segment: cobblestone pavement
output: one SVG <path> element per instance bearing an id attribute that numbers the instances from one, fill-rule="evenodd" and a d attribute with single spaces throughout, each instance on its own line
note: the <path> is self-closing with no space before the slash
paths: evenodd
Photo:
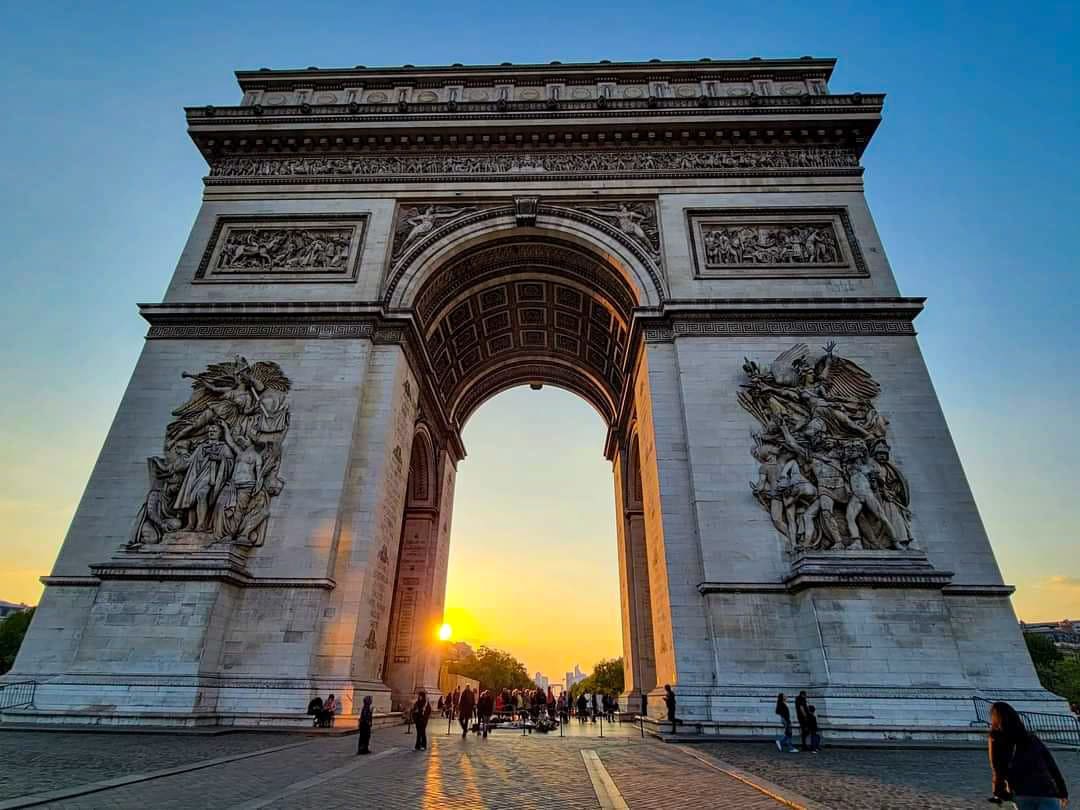
<path id="1" fill-rule="evenodd" d="M 197 735 L 117 733 L 20 731 L 2 730 L 0 734 L 0 800 L 32 793 L 46 792 L 101 780 L 173 767 L 202 760 L 213 759 L 300 741 L 302 737 L 282 733 L 245 732 L 210 736 Z"/>
<path id="2" fill-rule="evenodd" d="M 376 730 L 372 757 L 355 757 L 356 737 L 316 739 L 292 748 L 104 790 L 43 805 L 52 808 L 235 808 L 239 810 L 310 808 L 333 810 L 340 808 L 460 808 L 591 809 L 601 806 L 581 752 L 595 751 L 630 808 L 727 807 L 743 810 L 777 810 L 783 806 L 728 776 L 708 768 L 675 747 L 630 736 L 604 737 L 536 735 L 525 737 L 509 732 L 494 732 L 488 740 L 431 733 L 428 753 L 413 752 L 412 738 L 399 728 Z M 205 746 L 222 738 L 185 738 L 196 753 L 190 760 L 211 759 Z M 60 748 L 84 749 L 90 735 L 57 735 L 65 738 Z M 110 735 L 99 743 L 104 747 L 125 746 L 124 735 Z M 144 742 L 147 748 L 175 745 L 174 738 L 161 737 Z M 269 735 L 272 746 L 283 745 L 282 735 Z M 285 737 L 285 744 L 299 738 Z"/>
<path id="3" fill-rule="evenodd" d="M 640 748 L 616 747 L 600 750 L 601 759 L 630 808 L 646 810 L 670 810 L 674 808 L 737 808 L 741 810 L 775 810 L 782 805 L 751 787 L 696 763 L 675 747 L 655 744 L 648 747 L 648 756 L 643 756 Z"/>
<path id="4" fill-rule="evenodd" d="M 838 810 L 906 810 L 913 808 L 932 810 L 963 810 L 992 807 L 985 799 L 990 793 L 990 777 L 986 751 L 977 749 L 951 750 L 827 748 L 819 754 L 780 754 L 772 745 L 759 743 L 712 743 L 693 746 L 694 750 L 709 754 L 748 773 L 755 774 Z M 1054 751 L 1054 756 L 1069 785 L 1071 795 L 1080 790 L 1080 751 Z"/>

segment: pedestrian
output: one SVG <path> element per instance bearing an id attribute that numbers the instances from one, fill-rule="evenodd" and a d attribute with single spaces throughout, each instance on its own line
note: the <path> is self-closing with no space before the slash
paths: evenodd
<path id="1" fill-rule="evenodd" d="M 372 697 L 366 695 L 363 699 L 362 708 L 359 716 L 358 725 L 358 744 L 357 755 L 365 755 L 371 753 L 369 748 L 373 722 Z"/>
<path id="2" fill-rule="evenodd" d="M 462 730 L 462 739 L 466 737 L 469 725 L 475 705 L 475 698 L 470 686 L 466 685 L 460 696 L 458 704 L 458 712 L 459 720 Z"/>
<path id="3" fill-rule="evenodd" d="M 598 693 L 594 692 L 590 695 L 591 700 L 590 711 L 591 722 L 595 723 L 599 714 L 599 700 Z"/>
<path id="4" fill-rule="evenodd" d="M 323 709 L 324 725 L 331 727 L 334 725 L 334 718 L 338 708 L 334 693 L 330 693 L 323 705 Z"/>
<path id="5" fill-rule="evenodd" d="M 313 717 L 313 726 L 317 727 L 321 726 L 322 722 L 323 702 L 321 697 L 316 696 L 308 703 L 307 713 Z"/>
<path id="6" fill-rule="evenodd" d="M 549 718 L 553 720 L 555 716 L 556 699 L 552 687 L 549 685 L 547 689 L 546 700 L 546 707 Z"/>
<path id="7" fill-rule="evenodd" d="M 437 710 L 439 714 L 443 714 L 444 704 L 444 698 L 440 695 L 437 702 Z"/>
<path id="8" fill-rule="evenodd" d="M 477 702 L 478 728 L 478 732 L 482 732 L 483 739 L 486 739 L 488 735 L 488 726 L 494 707 L 494 702 L 490 690 L 483 690 Z"/>
<path id="9" fill-rule="evenodd" d="M 1068 797 L 1067 786 L 1050 752 L 1038 737 L 1027 730 L 1020 716 L 1012 706 L 1004 702 L 994 702 L 991 707 L 991 716 L 988 749 L 992 775 L 992 802 L 1012 801 L 1019 810 L 1057 810 L 1067 805 Z"/>
<path id="10" fill-rule="evenodd" d="M 576 703 L 576 710 L 579 723 L 583 723 L 586 722 L 587 712 L 587 701 L 584 691 L 578 697 Z"/>
<path id="11" fill-rule="evenodd" d="M 424 690 L 419 690 L 417 699 L 412 708 L 412 718 L 416 731 L 416 737 L 415 750 L 419 751 L 423 750 L 426 751 L 427 742 L 426 733 L 426 728 L 431 712 L 431 708 Z"/>
<path id="12" fill-rule="evenodd" d="M 676 710 L 677 702 L 675 694 L 670 684 L 665 684 L 665 690 L 664 701 L 667 712 L 667 719 L 672 725 L 672 734 L 676 732 L 677 721 L 676 716 Z"/>
<path id="13" fill-rule="evenodd" d="M 809 735 L 809 750 L 816 754 L 820 752 L 821 743 L 821 739 L 816 712 L 816 707 L 812 705 L 807 705 L 805 721 L 807 725 L 804 734 L 804 741 Z"/>
<path id="14" fill-rule="evenodd" d="M 809 747 L 808 742 L 809 735 L 807 715 L 808 700 L 806 690 L 801 690 L 795 700 L 796 720 L 800 726 L 801 746 L 802 750 L 808 750 Z"/>
<path id="15" fill-rule="evenodd" d="M 794 753 L 798 751 L 793 745 L 792 740 L 792 726 L 789 708 L 786 702 L 785 696 L 782 692 L 778 694 L 775 709 L 775 714 L 779 716 L 783 725 L 783 733 L 782 737 L 778 737 L 775 742 L 779 751 L 784 752 Z"/>

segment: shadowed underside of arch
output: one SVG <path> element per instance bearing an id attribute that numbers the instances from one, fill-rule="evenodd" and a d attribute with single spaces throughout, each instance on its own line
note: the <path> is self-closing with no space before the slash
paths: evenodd
<path id="1" fill-rule="evenodd" d="M 553 236 L 518 238 L 510 236 L 464 251 L 433 275 L 418 293 L 415 307 L 439 388 L 453 421 L 460 426 L 481 403 L 503 390 L 522 384 L 550 384 L 579 394 L 597 410 L 609 425 L 614 421 L 627 376 L 628 345 L 631 317 L 639 299 L 627 280 L 600 255 Z"/>

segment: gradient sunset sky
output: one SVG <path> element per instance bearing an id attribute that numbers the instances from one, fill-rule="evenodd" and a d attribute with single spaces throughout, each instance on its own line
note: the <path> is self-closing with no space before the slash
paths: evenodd
<path id="1" fill-rule="evenodd" d="M 719 58 L 838 56 L 833 91 L 887 92 L 885 119 L 864 157 L 868 198 L 903 294 L 929 296 L 927 311 L 916 321 L 921 345 L 1007 582 L 1017 585 L 1016 611 L 1030 621 L 1080 617 L 1080 555 L 1077 527 L 1080 375 L 1076 312 L 1080 289 L 1076 230 L 1080 182 L 1076 3 L 932 3 L 576 3 L 281 2 L 2 3 L 0 61 L 5 75 L 4 126 L 0 128 L 0 206 L 4 249 L 0 255 L 0 600 L 35 602 L 61 541 L 137 357 L 145 330 L 134 303 L 160 300 L 197 211 L 205 165 L 184 132 L 183 104 L 234 104 L 240 98 L 231 72 L 236 68 L 420 64 Z M 611 471 L 601 454 L 603 427 L 594 411 L 571 395 L 547 389 L 509 391 L 483 406 L 465 428 L 469 456 L 460 467 L 447 605 L 460 639 L 503 647 L 552 677 L 621 652 Z"/>

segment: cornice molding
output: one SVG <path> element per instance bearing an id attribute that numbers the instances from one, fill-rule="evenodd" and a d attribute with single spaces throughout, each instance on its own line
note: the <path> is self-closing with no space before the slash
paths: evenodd
<path id="1" fill-rule="evenodd" d="M 501 120 L 542 119 L 546 121 L 589 118 L 661 118 L 674 115 L 697 117 L 735 113 L 741 116 L 758 116 L 778 113 L 800 117 L 825 114 L 852 113 L 868 116 L 881 114 L 885 95 L 853 93 L 840 95 L 748 96 L 649 97 L 638 99 L 600 97 L 586 100 L 475 101 L 323 104 L 215 106 L 211 105 L 184 107 L 188 125 L 192 128 L 247 124 L 378 122 L 466 121 L 485 120 L 494 116 Z"/>

